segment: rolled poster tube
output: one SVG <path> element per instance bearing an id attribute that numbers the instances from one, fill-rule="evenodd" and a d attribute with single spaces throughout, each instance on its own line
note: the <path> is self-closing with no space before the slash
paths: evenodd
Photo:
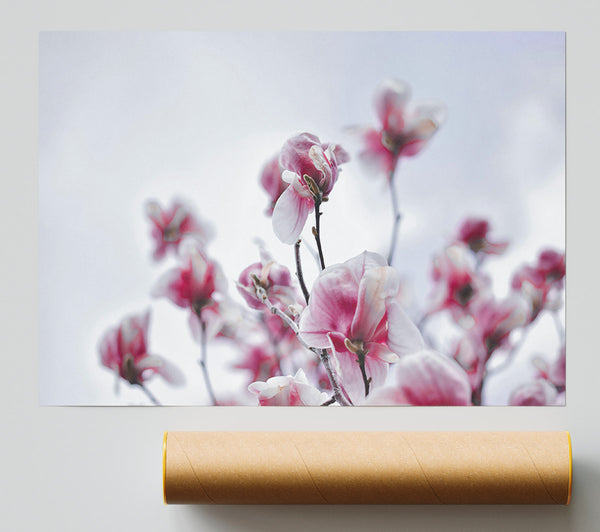
<path id="1" fill-rule="evenodd" d="M 164 434 L 163 457 L 164 503 L 175 504 L 569 504 L 572 480 L 571 442 L 569 432 L 168 432 Z"/>

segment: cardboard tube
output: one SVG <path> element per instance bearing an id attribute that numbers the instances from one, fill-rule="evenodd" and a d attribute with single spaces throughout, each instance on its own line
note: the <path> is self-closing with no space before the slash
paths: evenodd
<path id="1" fill-rule="evenodd" d="M 568 504 L 570 500 L 572 468 L 570 437 L 568 432 L 169 432 L 164 435 L 163 480 L 165 503 L 194 504 Z"/>

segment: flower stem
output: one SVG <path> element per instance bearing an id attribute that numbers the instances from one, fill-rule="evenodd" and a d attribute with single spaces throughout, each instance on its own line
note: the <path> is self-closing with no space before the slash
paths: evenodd
<path id="1" fill-rule="evenodd" d="M 320 221 L 321 211 L 320 213 L 321 200 L 317 198 L 314 199 L 315 211 L 315 226 L 312 231 L 316 242 L 318 251 L 321 270 L 325 269 L 325 264 L 321 242 L 320 235 Z"/>
<path id="2" fill-rule="evenodd" d="M 499 365 L 492 369 L 488 369 L 487 365 L 494 353 L 494 351 L 488 352 L 488 357 L 485 366 L 481 381 L 477 389 L 474 390 L 472 394 L 472 405 L 481 406 L 482 392 L 485 382 L 488 377 L 506 369 L 512 362 L 515 358 L 517 354 L 522 348 L 530 331 L 529 327 L 523 327 L 521 335 L 517 341 L 510 350 L 505 359 Z"/>
<path id="3" fill-rule="evenodd" d="M 395 172 L 397 164 L 397 158 L 388 174 L 388 179 L 392 204 L 393 214 L 393 221 L 391 241 L 388 256 L 388 264 L 392 265 L 394 255 L 398 236 L 399 226 L 401 219 L 401 215 L 399 209 L 397 195 L 394 183 Z"/>
<path id="4" fill-rule="evenodd" d="M 304 297 L 307 305 L 309 301 L 309 293 L 304 280 L 302 268 L 301 264 L 300 249 L 301 240 L 299 239 L 295 245 L 295 251 L 296 273 Z"/>
<path id="5" fill-rule="evenodd" d="M 201 357 L 198 362 L 202 370 L 203 375 L 207 391 L 211 401 L 214 406 L 218 405 L 209 375 L 207 367 L 207 349 L 206 326 L 205 322 L 199 317 L 201 325 Z"/>
<path id="6" fill-rule="evenodd" d="M 361 372 L 365 389 L 365 397 L 367 397 L 370 391 L 370 387 L 371 379 L 367 377 L 365 363 L 365 353 L 360 350 L 357 354 L 357 359 Z"/>
<path id="7" fill-rule="evenodd" d="M 161 404 L 156 398 L 142 383 L 137 383 L 154 405 L 159 406 L 161 406 Z"/>
<path id="8" fill-rule="evenodd" d="M 473 406 L 481 406 L 482 391 L 484 383 L 484 382 L 483 378 L 481 382 L 479 385 L 472 393 L 472 398 L 471 398 Z"/>

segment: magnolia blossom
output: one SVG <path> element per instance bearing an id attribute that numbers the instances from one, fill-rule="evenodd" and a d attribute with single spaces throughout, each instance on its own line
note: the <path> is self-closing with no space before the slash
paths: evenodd
<path id="1" fill-rule="evenodd" d="M 557 403 L 558 395 L 556 389 L 546 381 L 542 379 L 538 379 L 522 385 L 515 390 L 510 396 L 509 401 L 509 406 L 540 406 L 553 405 Z"/>
<path id="2" fill-rule="evenodd" d="M 302 369 L 299 369 L 294 376 L 278 376 L 269 378 L 266 382 L 257 381 L 249 385 L 248 390 L 252 393 L 256 395 L 261 406 L 319 406 L 328 400 L 328 395 L 320 391 L 309 383 Z"/>
<path id="3" fill-rule="evenodd" d="M 474 321 L 474 325 L 472 331 L 480 338 L 488 353 L 491 354 L 496 348 L 506 346 L 510 333 L 517 328 L 525 325 L 528 315 L 528 306 L 526 301 L 520 297 L 512 296 L 504 300 L 498 301 L 494 299 L 484 299 L 474 302 L 471 310 Z"/>
<path id="4" fill-rule="evenodd" d="M 487 362 L 495 351 L 500 348 L 509 349 L 509 335 L 516 329 L 525 325 L 528 314 L 528 306 L 526 301 L 519 297 L 510 297 L 500 302 L 492 298 L 479 300 L 474 303 L 470 310 L 473 322 L 468 332 L 459 342 L 454 355 L 455 359 L 467 373 L 473 390 L 478 390 L 482 384 Z"/>
<path id="5" fill-rule="evenodd" d="M 258 324 L 246 316 L 244 307 L 224 294 L 220 292 L 218 293 L 219 299 L 214 298 L 210 304 L 201 309 L 201 318 L 194 312 L 190 313 L 189 320 L 189 324 L 192 335 L 196 341 L 201 342 L 203 334 L 208 338 L 220 338 L 242 343 L 258 329 Z M 202 330 L 204 324 L 204 333 Z"/>
<path id="6" fill-rule="evenodd" d="M 142 385 L 147 379 L 156 374 L 160 375 L 168 382 L 175 385 L 183 384 L 185 379 L 180 371 L 173 365 L 160 356 L 149 354 L 147 345 L 148 341 L 148 331 L 150 316 L 150 311 L 146 313 L 127 317 L 121 321 L 119 325 L 108 330 L 101 339 L 99 346 L 101 362 L 104 366 L 114 371 L 117 375 L 133 385 Z"/>
<path id="7" fill-rule="evenodd" d="M 503 254 L 508 245 L 508 242 L 491 242 L 487 236 L 490 229 L 489 223 L 486 219 L 472 217 L 464 220 L 458 229 L 457 240 L 467 245 L 474 253 L 495 254 Z"/>
<path id="8" fill-rule="evenodd" d="M 307 133 L 303 133 L 289 139 L 284 145 L 281 151 L 279 162 L 283 169 L 282 178 L 288 185 L 277 200 L 274 208 L 272 221 L 275 234 L 283 243 L 292 244 L 299 238 L 309 213 L 313 211 L 315 205 L 327 200 L 338 177 L 338 165 L 347 162 L 349 158 L 348 154 L 339 146 L 332 144 L 322 144 L 317 136 Z"/>
<path id="9" fill-rule="evenodd" d="M 402 309 L 399 300 L 400 281 L 397 271 L 388 265 L 382 256 L 366 251 L 344 263 L 331 266 L 322 271 L 314 284 L 308 306 L 302 314 L 299 327 L 301 338 L 308 344 L 317 348 L 332 348 L 341 385 L 353 401 L 365 396 L 370 388 L 384 384 L 389 363 L 398 361 L 399 356 L 423 349 L 424 345 L 421 334 Z"/>
<path id="10" fill-rule="evenodd" d="M 243 270 L 239 278 L 237 285 L 239 291 L 251 308 L 260 310 L 264 309 L 265 303 L 264 298 L 268 298 L 270 302 L 285 312 L 291 305 L 295 305 L 298 301 L 296 290 L 292 284 L 292 278 L 288 268 L 275 262 L 268 253 L 261 249 L 261 261 L 252 264 Z"/>
<path id="11" fill-rule="evenodd" d="M 542 310 L 558 310 L 562 305 L 562 291 L 566 269 L 564 253 L 559 253 L 552 250 L 544 250 L 539 255 L 537 265 L 523 265 L 514 275 L 512 281 L 512 288 L 522 294 L 530 302 L 529 322 L 533 322 Z"/>
<path id="12" fill-rule="evenodd" d="M 410 87 L 404 82 L 396 80 L 385 80 L 376 91 L 375 100 L 375 107 L 381 126 L 377 129 L 368 129 L 363 136 L 364 148 L 360 155 L 361 160 L 369 166 L 389 175 L 395 168 L 399 157 L 413 156 L 419 153 L 435 133 L 443 122 L 445 113 L 444 108 L 438 104 L 422 104 L 411 106 L 407 105 L 410 98 Z"/>
<path id="13" fill-rule="evenodd" d="M 402 358 L 394 367 L 397 383 L 394 387 L 383 388 L 375 392 L 369 403 L 383 405 L 409 405 L 426 406 L 430 405 L 445 406 L 451 405 L 462 406 L 471 404 L 471 387 L 465 371 L 452 359 L 432 350 L 424 350 Z"/>
<path id="14" fill-rule="evenodd" d="M 276 202 L 288 186 L 288 184 L 283 180 L 281 175 L 282 171 L 279 162 L 279 156 L 277 155 L 267 162 L 264 166 L 261 173 L 260 180 L 261 186 L 269 196 L 271 201 L 265 212 L 268 216 L 272 216 Z"/>
<path id="15" fill-rule="evenodd" d="M 446 309 L 451 310 L 455 318 L 461 317 L 466 309 L 487 287 L 487 281 L 485 277 L 476 273 L 465 244 L 455 244 L 448 247 L 438 256 L 434 258 L 432 277 L 435 283 L 434 291 L 432 297 L 432 309 L 430 313 Z"/>
<path id="16" fill-rule="evenodd" d="M 204 246 L 213 238 L 213 229 L 209 224 L 202 222 L 192 214 L 191 209 L 180 202 L 175 201 L 170 208 L 163 209 L 157 201 L 149 201 L 146 205 L 146 213 L 152 224 L 152 237 L 155 241 L 154 260 L 160 260 L 165 256 L 169 249 L 176 251 L 179 245 L 185 237 L 193 237 Z"/>
<path id="17" fill-rule="evenodd" d="M 549 249 L 548 249 L 541 252 L 538 258 L 537 269 L 545 277 L 548 282 L 557 282 L 562 280 L 566 273 L 565 254 Z"/>
<path id="18" fill-rule="evenodd" d="M 279 362 L 273 346 L 266 344 L 248 346 L 243 353 L 243 359 L 233 366 L 237 369 L 249 370 L 251 374 L 250 382 L 267 380 L 269 378 L 280 374 L 279 367 Z"/>
<path id="19" fill-rule="evenodd" d="M 224 289 L 224 278 L 217 263 L 207 258 L 204 253 L 194 246 L 190 246 L 184 253 L 181 265 L 166 272 L 159 280 L 153 292 L 154 297 L 166 297 L 179 307 L 191 309 L 198 317 L 204 309 L 215 304 L 214 295 L 216 291 Z"/>

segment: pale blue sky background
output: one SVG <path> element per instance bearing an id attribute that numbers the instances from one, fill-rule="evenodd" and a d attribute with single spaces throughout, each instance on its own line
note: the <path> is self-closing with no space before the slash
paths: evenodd
<path id="1" fill-rule="evenodd" d="M 210 251 L 233 280 L 258 255 L 252 237 L 261 237 L 278 260 L 292 266 L 292 249 L 277 242 L 263 213 L 267 200 L 256 181 L 262 165 L 291 134 L 307 130 L 346 146 L 355 155 L 355 140 L 344 128 L 358 124 L 376 124 L 371 100 L 374 88 L 385 77 L 398 77 L 412 84 L 415 99 L 437 99 L 448 107 L 448 120 L 422 155 L 403 162 L 397 179 L 403 217 L 395 266 L 411 281 L 417 304 L 429 293 L 429 259 L 448 239 L 464 215 L 485 214 L 492 220 L 495 236 L 513 241 L 507 255 L 490 263 L 497 294 L 506 293 L 511 272 L 520 262 L 533 260 L 542 245 L 564 248 L 564 33 L 43 33 L 40 38 L 40 235 L 40 401 L 49 404 L 136 404 L 146 402 L 141 392 L 126 385 L 114 396 L 114 377 L 99 365 L 96 344 L 103 331 L 126 314 L 153 307 L 150 347 L 179 365 L 189 377 L 186 389 L 171 389 L 156 378 L 148 385 L 165 404 L 197 404 L 206 401 L 196 360 L 198 348 L 189 337 L 186 313 L 163 301 L 152 300 L 148 293 L 158 277 L 174 260 L 155 266 L 150 260 L 149 227 L 142 210 L 147 197 L 169 202 L 175 195 L 187 198 L 218 230 Z M 341 262 L 366 249 L 384 252 L 388 245 L 391 215 L 383 180 L 368 179 L 355 161 L 346 166 L 323 212 L 323 240 L 328 263 Z M 535 351 L 553 359 L 557 342 L 550 320 L 544 320 L 529 338 L 521 357 L 504 375 L 490 380 L 486 392 L 489 402 L 503 402 L 514 385 L 533 375 L 528 359 Z M 217 390 L 243 387 L 243 375 L 224 382 L 232 352 L 212 348 L 210 362 Z"/>

